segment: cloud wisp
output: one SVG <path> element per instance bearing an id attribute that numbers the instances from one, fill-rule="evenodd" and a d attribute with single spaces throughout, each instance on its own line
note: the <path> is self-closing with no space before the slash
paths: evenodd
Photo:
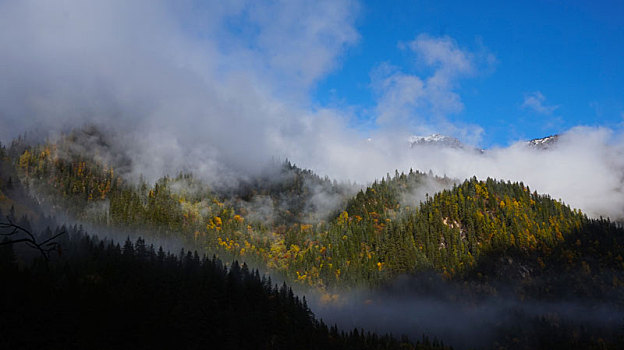
<path id="1" fill-rule="evenodd" d="M 523 104 L 520 106 L 524 109 L 528 109 L 539 114 L 544 115 L 552 115 L 553 112 L 559 108 L 559 105 L 547 105 L 545 96 L 539 91 L 538 91 L 525 95 Z"/>

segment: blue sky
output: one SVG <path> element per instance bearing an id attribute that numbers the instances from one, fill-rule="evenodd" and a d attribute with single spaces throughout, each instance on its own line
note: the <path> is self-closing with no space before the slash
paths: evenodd
<path id="1" fill-rule="evenodd" d="M 313 95 L 314 102 L 325 105 L 355 108 L 356 117 L 352 124 L 365 130 L 376 128 L 371 112 L 376 103 L 375 93 L 371 87 L 371 72 L 382 63 L 390 64 L 404 72 L 418 76 L 427 76 L 426 72 L 413 55 L 400 44 L 414 40 L 420 34 L 425 33 L 436 38 L 449 37 L 460 49 L 470 52 L 486 50 L 496 58 L 496 62 L 480 69 L 474 74 L 459 80 L 454 90 L 461 99 L 463 110 L 445 115 L 451 123 L 477 124 L 483 128 L 480 142 L 482 146 L 503 145 L 521 139 L 540 137 L 561 132 L 578 125 L 599 126 L 619 129 L 624 121 L 624 21 L 624 1 L 527 1 L 517 2 L 493 1 L 470 2 L 460 1 L 366 1 L 361 3 L 355 25 L 360 35 L 359 40 L 347 49 L 339 59 L 338 67 L 316 86 Z"/>

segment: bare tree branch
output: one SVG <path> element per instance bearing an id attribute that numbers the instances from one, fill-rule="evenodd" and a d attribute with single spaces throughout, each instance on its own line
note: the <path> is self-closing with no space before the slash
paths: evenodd
<path id="1" fill-rule="evenodd" d="M 0 241 L 0 246 L 21 243 L 25 243 L 30 247 L 38 250 L 45 259 L 49 261 L 49 253 L 53 251 L 59 247 L 59 244 L 53 240 L 66 233 L 63 231 L 41 242 L 37 242 L 36 238 L 29 230 L 14 223 L 9 218 L 7 223 L 0 223 L 0 229 L 11 229 L 11 232 L 7 233 L 0 233 L 0 236 L 9 237 L 15 236 L 21 232 L 27 236 L 27 238 L 7 239 Z"/>

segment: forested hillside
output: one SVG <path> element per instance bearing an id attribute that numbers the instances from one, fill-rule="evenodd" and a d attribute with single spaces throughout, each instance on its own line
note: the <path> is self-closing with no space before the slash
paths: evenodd
<path id="1" fill-rule="evenodd" d="M 148 349 L 160 348 L 279 349 L 422 349 L 445 348 L 440 343 L 425 340 L 415 344 L 357 330 L 345 332 L 316 320 L 304 300 L 297 298 L 286 284 L 279 286 L 272 283 L 270 277 L 260 276 L 258 272 L 236 262 L 227 267 L 216 258 L 209 259 L 188 251 L 172 254 L 147 244 L 140 238 L 135 242 L 128 240 L 122 245 L 90 236 L 75 226 L 55 228 L 54 234 L 63 233 L 56 241 L 63 251 L 51 253 L 48 260 L 41 256 L 15 254 L 13 244 L 2 245 L 0 252 L 0 273 L 4 286 L 0 292 L 0 328 L 3 334 L 0 344 L 5 349 L 32 348 L 85 349 L 131 348 Z M 23 219 L 20 227 L 30 227 L 28 220 Z M 48 236 L 38 235 L 42 241 Z M 5 234 L 11 231 L 5 229 L 0 233 Z M 16 246 L 23 253 L 25 248 Z M 20 232 L 14 238 L 25 234 Z"/>

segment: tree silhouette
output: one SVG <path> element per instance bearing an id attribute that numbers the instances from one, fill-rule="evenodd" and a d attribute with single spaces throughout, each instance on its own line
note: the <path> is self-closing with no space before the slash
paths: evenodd
<path id="1" fill-rule="evenodd" d="M 28 229 L 14 223 L 7 217 L 8 222 L 4 223 L 0 223 L 0 229 L 6 230 L 7 229 L 11 231 L 8 233 L 0 233 L 5 239 L 0 242 L 0 246 L 17 244 L 18 243 L 25 243 L 26 245 L 39 251 L 46 261 L 49 260 L 49 254 L 54 251 L 60 251 L 60 245 L 54 240 L 64 234 L 65 230 L 51 237 L 40 242 L 38 240 Z"/>

